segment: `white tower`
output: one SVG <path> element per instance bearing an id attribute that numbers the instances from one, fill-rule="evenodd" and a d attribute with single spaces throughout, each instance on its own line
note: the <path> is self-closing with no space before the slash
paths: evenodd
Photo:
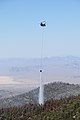
<path id="1" fill-rule="evenodd" d="M 44 37 L 43 33 L 44 31 L 42 31 L 42 40 L 41 53 L 41 63 L 40 76 L 40 83 L 39 96 L 39 103 L 40 105 L 44 104 L 44 86 L 42 78 L 43 66 L 43 43 Z M 42 30 L 44 30 L 44 27 L 46 27 L 46 22 L 44 21 L 40 23 L 40 25 L 42 28 Z"/>

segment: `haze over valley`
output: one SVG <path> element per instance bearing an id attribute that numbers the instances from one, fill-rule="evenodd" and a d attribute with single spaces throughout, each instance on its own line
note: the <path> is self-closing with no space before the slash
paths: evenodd
<path id="1" fill-rule="evenodd" d="M 13 58 L 15 59 L 6 59 L 0 60 L 0 84 L 21 84 L 38 85 L 39 83 L 39 75 L 40 63 L 40 59 L 23 59 L 17 58 L 19 59 Z M 66 56 L 68 57 L 58 57 L 44 58 L 43 61 L 43 79 L 44 83 L 52 82 L 56 82 L 59 81 L 73 83 L 75 84 L 80 83 L 80 57 Z"/>

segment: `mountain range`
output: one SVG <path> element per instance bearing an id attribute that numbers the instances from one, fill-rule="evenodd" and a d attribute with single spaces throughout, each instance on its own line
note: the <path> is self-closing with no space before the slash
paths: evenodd
<path id="1" fill-rule="evenodd" d="M 47 83 L 51 82 L 55 82 L 59 81 L 73 83 L 73 84 L 80 83 L 80 57 L 68 56 L 64 57 L 55 57 L 47 58 L 43 58 L 43 80 L 44 84 Z M 34 58 L 36 59 L 29 59 L 15 58 L 11 58 L 9 59 L 0 59 L 0 76 L 7 76 L 14 80 L 12 81 L 23 83 L 35 85 L 33 84 L 38 85 L 39 85 L 39 70 L 41 69 L 40 64 L 41 63 L 40 59 Z"/>

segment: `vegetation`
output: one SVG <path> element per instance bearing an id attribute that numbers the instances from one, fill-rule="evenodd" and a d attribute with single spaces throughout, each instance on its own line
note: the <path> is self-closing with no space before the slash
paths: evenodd
<path id="1" fill-rule="evenodd" d="M 0 110 L 0 120 L 80 120 L 80 95 L 76 96 L 71 96 L 71 97 L 58 100 L 55 100 L 51 99 L 45 102 L 45 104 L 40 106 L 41 105 L 33 104 L 27 104 L 21 107 L 15 107 L 5 108 Z"/>
<path id="2" fill-rule="evenodd" d="M 53 82 L 55 83 L 51 83 L 44 85 L 44 100 L 45 102 L 48 101 L 48 100 L 53 98 L 54 99 L 58 99 L 67 97 L 71 96 L 75 96 L 79 94 L 80 94 L 80 85 L 76 85 L 67 83 L 57 82 Z M 33 104 L 38 104 L 39 88 L 38 88 L 36 89 L 35 89 L 31 91 L 27 92 L 29 93 L 25 93 L 15 96 L 6 98 L 0 99 L 0 108 L 11 107 L 17 106 L 16 107 L 25 105 L 26 104 L 32 103 Z"/>

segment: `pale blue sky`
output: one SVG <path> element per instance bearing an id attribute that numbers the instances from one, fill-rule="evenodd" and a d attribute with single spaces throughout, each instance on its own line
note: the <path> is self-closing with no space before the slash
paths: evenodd
<path id="1" fill-rule="evenodd" d="M 41 41 L 41 33 L 42 33 L 41 29 L 39 25 L 40 21 L 45 19 L 47 22 L 47 27 L 45 28 L 44 47 L 44 55 L 45 57 L 50 56 L 68 56 L 66 55 L 80 56 L 80 1 L 78 0 L 0 0 L 0 58 L 23 57 L 26 58 L 35 58 L 40 57 Z"/>

